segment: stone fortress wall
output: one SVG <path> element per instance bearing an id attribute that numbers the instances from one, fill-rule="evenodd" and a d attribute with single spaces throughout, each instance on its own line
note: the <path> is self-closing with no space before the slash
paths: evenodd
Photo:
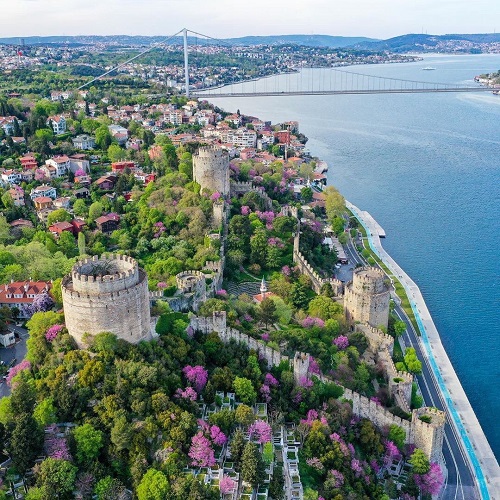
<path id="1" fill-rule="evenodd" d="M 383 326 L 387 329 L 389 314 L 390 288 L 386 276 L 382 270 L 374 267 L 362 267 L 354 270 L 353 275 L 353 280 L 346 284 L 344 292 L 344 306 L 346 313 L 347 320 L 352 323 L 356 322 L 367 323 L 375 327 Z"/>
<path id="2" fill-rule="evenodd" d="M 201 185 L 201 189 L 207 189 L 213 192 L 218 192 L 224 196 L 230 195 L 229 170 L 229 157 L 227 152 L 216 146 L 204 146 L 199 148 L 197 152 L 193 155 L 193 177 L 194 181 Z"/>
<path id="3" fill-rule="evenodd" d="M 240 195 L 245 194 L 249 192 L 254 192 L 260 196 L 263 201 L 266 210 L 272 210 L 272 199 L 268 196 L 263 187 L 257 186 L 251 182 L 239 182 L 231 181 L 230 190 L 231 196 Z"/>
<path id="4" fill-rule="evenodd" d="M 375 402 L 360 394 L 344 387 L 343 398 L 352 402 L 353 415 L 371 420 L 377 427 L 382 428 L 392 425 L 397 425 L 405 430 L 407 442 L 421 448 L 426 454 L 430 460 L 438 462 L 444 468 L 444 462 L 442 451 L 442 445 L 444 435 L 445 413 L 434 408 L 422 408 L 411 411 L 412 417 L 411 421 L 405 420 L 393 414 Z M 302 377 L 310 377 L 309 367 L 311 358 L 309 354 L 296 352 L 293 360 L 269 347 L 262 341 L 255 339 L 232 328 L 226 326 L 226 315 L 224 311 L 214 312 L 212 317 L 192 317 L 189 324 L 194 330 L 207 334 L 214 332 L 218 333 L 222 341 L 227 342 L 233 339 L 246 345 L 249 349 L 253 349 L 260 355 L 264 357 L 270 366 L 275 366 L 284 361 L 291 363 L 295 382 L 298 383 Z M 373 343 L 388 349 L 386 335 L 373 328 L 370 335 Z M 422 415 L 431 417 L 430 424 L 419 419 Z M 320 379 L 325 382 L 334 382 L 327 377 L 321 374 Z"/>
<path id="5" fill-rule="evenodd" d="M 135 343 L 152 338 L 151 329 L 150 308 L 147 275 L 138 265 L 136 260 L 125 255 L 111 254 L 80 261 L 75 264 L 70 274 L 62 280 L 62 293 L 65 321 L 68 331 L 80 347 L 84 346 L 83 337 L 85 333 L 93 335 L 105 331 L 111 332 L 128 342 Z"/>

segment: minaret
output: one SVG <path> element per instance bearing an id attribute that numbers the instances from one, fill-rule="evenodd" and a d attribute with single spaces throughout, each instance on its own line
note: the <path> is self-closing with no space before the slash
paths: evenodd
<path id="1" fill-rule="evenodd" d="M 264 277 L 263 277 L 261 282 L 260 289 L 261 295 L 263 300 L 266 298 L 265 295 L 267 291 L 267 286 Z"/>

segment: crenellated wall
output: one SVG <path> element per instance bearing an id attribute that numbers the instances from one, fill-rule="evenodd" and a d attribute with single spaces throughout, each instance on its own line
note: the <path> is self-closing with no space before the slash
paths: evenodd
<path id="1" fill-rule="evenodd" d="M 265 208 L 267 210 L 272 210 L 272 199 L 268 196 L 263 187 L 254 185 L 252 182 L 241 182 L 231 181 L 230 190 L 232 196 L 237 195 L 244 194 L 248 192 L 255 192 L 261 197 L 264 202 Z"/>
<path id="2" fill-rule="evenodd" d="M 392 425 L 397 425 L 405 431 L 407 443 L 413 444 L 424 451 L 430 460 L 439 462 L 443 467 L 442 445 L 444 433 L 445 415 L 442 411 L 432 408 L 422 408 L 412 411 L 412 418 L 411 422 L 395 415 L 379 404 L 358 393 L 344 387 L 343 398 L 352 402 L 353 413 L 359 417 L 368 419 L 380 428 L 386 428 Z M 226 326 L 226 311 L 214 312 L 212 317 L 191 317 L 190 326 L 195 330 L 206 334 L 217 332 L 222 341 L 228 342 L 232 339 L 245 344 L 248 348 L 256 351 L 267 360 L 269 365 L 277 365 L 283 361 L 291 361 L 292 365 L 295 383 L 299 384 L 301 378 L 309 376 L 310 354 L 296 352 L 292 360 L 266 345 L 261 341 Z M 370 334 L 374 342 L 378 345 L 385 345 L 388 339 L 380 330 L 372 329 Z M 431 423 L 426 423 L 419 419 L 423 415 L 431 416 Z M 319 375 L 320 380 L 327 382 L 336 382 L 323 375 Z"/>

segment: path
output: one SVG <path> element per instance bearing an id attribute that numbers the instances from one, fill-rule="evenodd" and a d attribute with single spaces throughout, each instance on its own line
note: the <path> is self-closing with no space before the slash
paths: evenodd
<path id="1" fill-rule="evenodd" d="M 428 393 L 428 397 L 434 400 L 432 393 L 436 393 L 443 403 L 449 422 L 453 428 L 453 433 L 446 431 L 446 442 L 453 465 L 447 458 L 447 467 L 454 466 L 457 474 L 457 485 L 463 482 L 469 471 L 463 468 L 465 464 L 473 474 L 482 499 L 500 499 L 500 468 L 488 442 L 441 342 L 439 335 L 419 288 L 405 272 L 383 248 L 380 240 L 378 224 L 374 225 L 372 217 L 365 217 L 364 213 L 354 205 L 346 200 L 346 207 L 355 215 L 365 228 L 371 248 L 399 280 L 405 289 L 421 332 L 421 337 L 407 338 L 420 352 L 426 368 L 429 372 L 429 378 L 423 373 L 422 382 Z M 471 492 L 456 489 L 455 498 L 468 499 Z M 411 323 L 407 322 L 410 327 L 409 331 L 415 334 Z M 468 461 L 463 461 L 463 454 Z"/>

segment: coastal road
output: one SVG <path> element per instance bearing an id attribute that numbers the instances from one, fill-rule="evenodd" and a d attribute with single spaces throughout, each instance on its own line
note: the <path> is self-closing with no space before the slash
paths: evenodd
<path id="1" fill-rule="evenodd" d="M 443 445 L 443 453 L 448 471 L 447 480 L 440 496 L 444 500 L 472 500 L 480 498 L 476 488 L 476 484 L 469 467 L 468 461 L 463 454 L 459 439 L 456 435 L 454 429 L 448 422 L 445 426 L 445 437 Z M 418 337 L 411 322 L 400 306 L 396 303 L 394 312 L 400 319 L 406 323 L 407 329 L 403 336 L 404 343 L 415 348 L 419 359 L 423 361 L 422 366 L 422 374 L 416 377 L 421 392 L 426 406 L 435 407 L 446 412 L 446 406 L 443 402 L 441 393 L 429 368 L 427 357 L 423 355 Z M 350 237 L 345 248 L 350 263 L 368 265 L 358 253 Z"/>
<path id="2" fill-rule="evenodd" d="M 0 360 L 4 362 L 7 365 L 11 364 L 15 358 L 15 364 L 20 363 L 24 358 L 27 352 L 26 341 L 28 334 L 27 330 L 21 327 L 13 326 L 11 327 L 19 337 L 19 339 L 16 338 L 16 343 L 10 347 L 6 348 L 0 348 Z M 10 395 L 10 388 L 3 379 L 0 379 L 0 398 Z"/>

